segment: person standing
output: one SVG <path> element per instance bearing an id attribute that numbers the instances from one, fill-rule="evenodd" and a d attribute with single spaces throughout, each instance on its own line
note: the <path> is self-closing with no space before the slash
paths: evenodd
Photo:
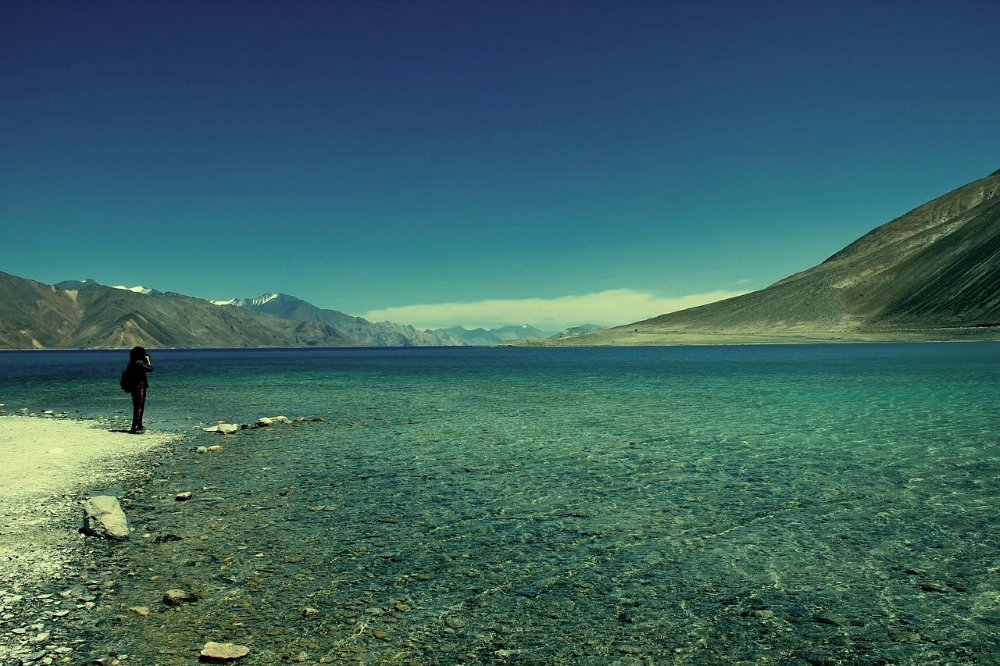
<path id="1" fill-rule="evenodd" d="M 132 381 L 131 393 L 133 405 L 133 416 L 130 434 L 139 434 L 145 431 L 143 418 L 146 395 L 149 386 L 146 374 L 153 371 L 153 367 L 150 358 L 143 347 L 137 346 L 130 351 L 130 359 L 127 369 Z"/>

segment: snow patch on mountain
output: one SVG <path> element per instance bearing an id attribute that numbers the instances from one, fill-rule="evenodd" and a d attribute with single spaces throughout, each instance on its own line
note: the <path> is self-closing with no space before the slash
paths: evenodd
<path id="1" fill-rule="evenodd" d="M 116 285 L 111 288 L 147 295 L 158 295 L 163 293 L 151 288 L 147 288 L 140 285 L 132 287 L 128 287 L 120 285 Z"/>
<path id="2" fill-rule="evenodd" d="M 209 300 L 210 303 L 221 306 L 234 306 L 247 308 L 256 306 L 257 307 L 261 306 L 279 297 L 279 293 L 268 293 L 252 299 L 242 299 L 234 298 L 227 300 Z"/>

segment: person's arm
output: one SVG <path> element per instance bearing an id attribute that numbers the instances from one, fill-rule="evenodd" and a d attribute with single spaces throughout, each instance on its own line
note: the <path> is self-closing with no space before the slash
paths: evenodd
<path id="1" fill-rule="evenodd" d="M 153 367 L 151 361 L 148 355 L 146 355 L 144 360 L 137 359 L 135 362 L 137 366 L 147 372 L 153 372 Z"/>

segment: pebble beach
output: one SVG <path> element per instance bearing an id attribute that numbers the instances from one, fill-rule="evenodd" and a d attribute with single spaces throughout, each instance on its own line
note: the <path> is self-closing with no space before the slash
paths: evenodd
<path id="1" fill-rule="evenodd" d="M 0 663 L 74 663 L 93 626 L 93 610 L 113 593 L 118 582 L 106 574 L 103 564 L 114 559 L 114 545 L 80 535 L 81 501 L 92 495 L 148 473 L 149 465 L 157 451 L 183 438 L 177 434 L 160 432 L 135 437 L 122 432 L 120 422 L 70 419 L 64 414 L 48 413 L 37 415 L 0 415 L 0 513 L 4 518 L 0 539 Z"/>

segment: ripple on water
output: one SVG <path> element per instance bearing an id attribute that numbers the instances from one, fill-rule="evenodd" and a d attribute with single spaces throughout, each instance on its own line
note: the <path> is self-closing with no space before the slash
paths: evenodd
<path id="1" fill-rule="evenodd" d="M 994 519 L 1000 459 L 993 436 L 998 379 L 989 363 L 948 356 L 935 365 L 876 346 L 836 351 L 725 350 L 701 362 L 696 352 L 595 352 L 597 361 L 502 363 L 487 353 L 471 362 L 376 364 L 367 356 L 362 369 L 312 368 L 307 390 L 289 381 L 269 390 L 274 409 L 252 408 L 255 415 L 297 411 L 330 419 L 245 431 L 227 439 L 201 432 L 188 447 L 224 442 L 225 450 L 201 454 L 185 448 L 168 459 L 152 481 L 129 489 L 132 519 L 150 538 L 134 540 L 122 554 L 123 580 L 105 645 L 144 663 L 190 664 L 206 641 L 239 643 L 253 650 L 241 663 L 528 663 L 991 663 L 999 660 L 1000 588 L 996 581 Z M 263 401 L 266 381 L 218 398 L 222 404 Z M 199 601 L 169 608 L 159 601 L 171 587 L 196 591 Z M 146 617 L 123 612 L 134 605 L 152 609 Z M 176 492 L 194 491 L 191 501 L 176 502 Z"/>

